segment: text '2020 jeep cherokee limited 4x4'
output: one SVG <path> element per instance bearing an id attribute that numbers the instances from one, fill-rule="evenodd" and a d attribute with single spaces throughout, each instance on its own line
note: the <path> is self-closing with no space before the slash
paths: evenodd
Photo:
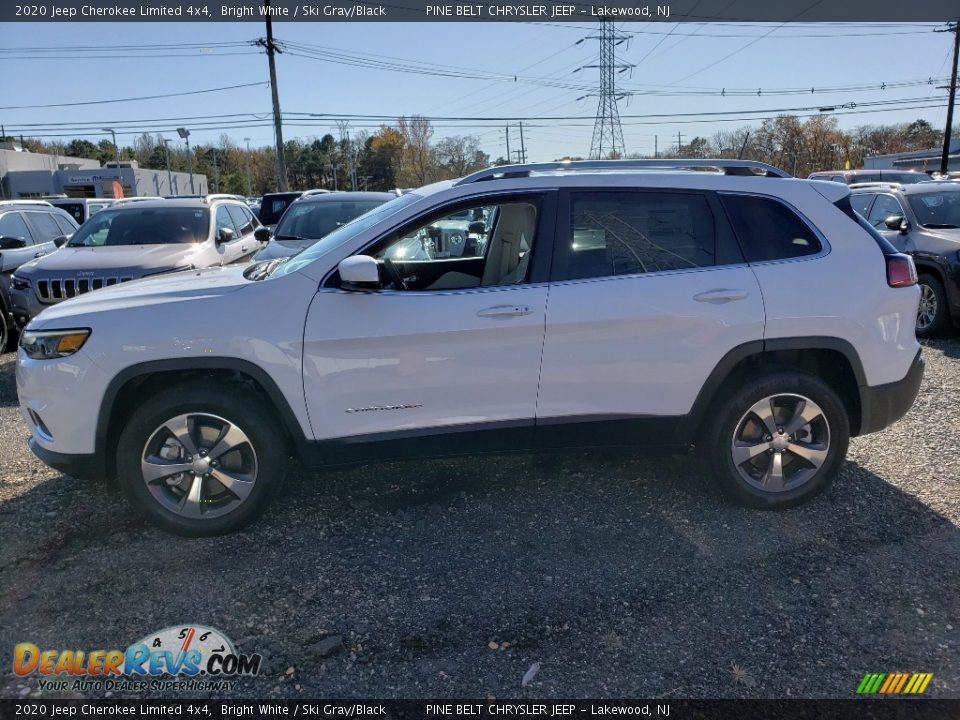
<path id="1" fill-rule="evenodd" d="M 149 279 L 92 293 L 45 310 L 23 333 L 17 363 L 18 391 L 34 452 L 52 467 L 77 476 L 116 476 L 140 511 L 170 531 L 195 536 L 238 528 L 262 510 L 281 483 L 291 450 L 312 466 L 376 458 L 601 445 L 700 447 L 723 487 L 740 501 L 761 508 L 789 507 L 815 495 L 838 473 L 850 436 L 875 431 L 904 415 L 916 396 L 924 369 L 913 327 L 919 299 L 914 266 L 852 211 L 846 185 L 793 179 L 778 169 L 749 161 L 659 161 L 559 163 L 496 168 L 403 195 L 342 226 L 291 259 Z M 434 240 L 436 223 L 466 214 L 485 218 L 470 249 L 456 256 L 395 252 Z"/>

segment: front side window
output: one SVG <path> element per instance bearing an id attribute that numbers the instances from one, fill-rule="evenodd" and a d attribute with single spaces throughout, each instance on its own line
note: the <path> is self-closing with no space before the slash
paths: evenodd
<path id="1" fill-rule="evenodd" d="M 64 235 L 57 223 L 54 219 L 51 214 L 44 212 L 30 212 L 29 217 L 39 235 L 38 242 L 49 242 Z"/>
<path id="2" fill-rule="evenodd" d="M 72 225 L 67 217 L 57 214 L 53 214 L 52 217 L 59 227 L 63 236 L 67 236 L 71 235 L 77 230 L 76 226 Z"/>
<path id="3" fill-rule="evenodd" d="M 253 231 L 254 228 L 251 219 L 245 214 L 240 206 L 224 206 L 227 210 L 236 228 L 240 235 L 245 235 Z"/>
<path id="4" fill-rule="evenodd" d="M 818 253 L 822 248 L 820 241 L 808 225 L 792 210 L 782 203 L 770 198 L 724 194 L 721 197 L 748 262 L 761 262 L 801 257 Z"/>
<path id="5" fill-rule="evenodd" d="M 32 245 L 34 241 L 31 232 L 22 218 L 19 212 L 8 212 L 0 216 L 0 237 L 8 237 L 23 240 L 28 245 Z"/>
<path id="6" fill-rule="evenodd" d="M 392 236 L 369 252 L 381 266 L 381 278 L 394 289 L 411 290 L 445 290 L 512 285 L 525 282 L 528 276 L 538 221 L 538 205 L 536 201 L 524 199 L 467 207 L 416 225 Z"/>
<path id="7" fill-rule="evenodd" d="M 850 200 L 852 208 L 859 214 L 865 218 L 867 217 L 867 212 L 871 202 L 876 197 L 876 193 L 857 193 L 851 195 Z"/>
<path id="8" fill-rule="evenodd" d="M 697 193 L 665 192 L 598 192 L 573 195 L 571 202 L 571 236 L 558 246 L 554 274 L 557 279 L 563 280 L 692 269 L 716 265 L 717 236 L 715 219 L 706 197 Z"/>
<path id="9" fill-rule="evenodd" d="M 892 216 L 904 216 L 904 212 L 899 202 L 895 197 L 885 194 L 879 194 L 867 218 L 873 227 L 879 230 L 887 230 L 885 223 L 886 219 Z"/>
<path id="10" fill-rule="evenodd" d="M 205 208 L 184 207 L 164 208 L 155 207 L 147 208 L 137 207 L 138 203 L 133 203 L 121 209 L 106 209 L 98 213 L 77 230 L 67 245 L 72 247 L 83 246 L 88 247 L 191 243 L 202 242 L 207 239 L 209 226 L 209 210 Z"/>
<path id="11" fill-rule="evenodd" d="M 234 237 L 239 237 L 240 235 L 226 206 L 220 205 L 216 211 L 216 223 L 215 236 L 219 238 L 221 229 L 229 229 L 234 235 Z"/>

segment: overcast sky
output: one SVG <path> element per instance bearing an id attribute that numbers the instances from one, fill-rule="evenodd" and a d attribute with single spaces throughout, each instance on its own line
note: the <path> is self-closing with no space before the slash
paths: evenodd
<path id="1" fill-rule="evenodd" d="M 888 87 L 900 83 L 950 77 L 951 34 L 933 32 L 934 25 L 892 25 L 625 23 L 621 30 L 632 35 L 617 48 L 618 62 L 637 66 L 616 76 L 620 89 L 657 93 L 638 94 L 620 103 L 627 152 L 652 152 L 657 135 L 661 151 L 676 143 L 678 130 L 684 140 L 761 122 L 746 119 L 749 110 L 775 115 L 777 110 L 828 107 L 856 103 L 858 113 L 840 117 L 841 127 L 926 119 L 939 129 L 944 123 L 946 91 L 931 85 Z M 523 122 L 528 159 L 536 161 L 588 154 L 597 99 L 585 96 L 598 82 L 598 70 L 580 67 L 598 62 L 597 40 L 579 41 L 594 30 L 589 23 L 282 23 L 273 26 L 276 40 L 295 44 L 277 59 L 281 108 L 286 113 L 333 113 L 394 116 L 416 114 L 440 117 L 581 117 L 586 119 L 531 120 Z M 124 145 L 145 129 L 175 138 L 178 124 L 192 128 L 191 143 L 214 142 L 225 131 L 239 144 L 268 145 L 273 141 L 267 59 L 261 50 L 244 44 L 264 35 L 263 24 L 255 23 L 64 23 L 0 25 L 4 107 L 75 103 L 191 91 L 250 83 L 258 86 L 182 97 L 80 106 L 0 110 L 0 119 L 8 133 L 71 137 L 87 133 L 94 143 L 108 136 L 99 129 L 135 120 L 117 134 Z M 436 136 L 474 134 L 492 157 L 506 155 L 503 122 L 435 120 Z M 305 117 L 284 121 L 285 138 L 308 139 L 337 131 L 332 120 Z M 728 123 L 684 114 L 734 112 Z M 350 130 L 374 129 L 380 122 L 353 120 Z M 513 122 L 511 149 L 519 147 L 519 130 Z M 910 100 L 902 105 L 870 106 L 871 102 Z M 837 88 L 858 88 L 811 94 L 808 88 Z M 799 87 L 808 90 L 801 94 L 774 94 Z M 938 103 L 943 107 L 902 108 Z"/>

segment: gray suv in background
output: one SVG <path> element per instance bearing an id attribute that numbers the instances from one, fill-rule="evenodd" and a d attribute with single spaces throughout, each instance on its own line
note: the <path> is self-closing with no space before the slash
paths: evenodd
<path id="1" fill-rule="evenodd" d="M 960 183 L 931 181 L 920 184 L 903 185 L 891 183 L 880 183 L 853 188 L 851 199 L 852 207 L 900 251 L 912 256 L 917 269 L 921 294 L 916 331 L 918 337 L 932 337 L 943 332 L 951 321 L 960 321 Z"/>
<path id="2" fill-rule="evenodd" d="M 216 200 L 209 203 L 201 199 L 184 200 L 149 200 L 114 206 L 100 211 L 88 220 L 57 253 L 30 261 L 17 270 L 12 279 L 10 293 L 15 322 L 22 327 L 46 307 L 93 290 L 140 278 L 161 274 L 228 264 L 248 259 L 263 246 L 253 233 L 261 226 L 245 203 L 233 200 Z"/>
<path id="3" fill-rule="evenodd" d="M 25 263 L 52 252 L 74 234 L 78 224 L 65 212 L 44 201 L 0 201 L 0 352 L 5 352 L 15 331 L 10 294 L 10 287 L 14 272 Z"/>

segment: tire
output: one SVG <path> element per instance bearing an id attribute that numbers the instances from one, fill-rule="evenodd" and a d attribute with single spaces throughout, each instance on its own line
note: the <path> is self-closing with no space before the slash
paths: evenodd
<path id="1" fill-rule="evenodd" d="M 2 304 L 0 304 L 0 354 L 5 353 L 10 345 L 12 340 L 13 333 L 11 332 L 6 319 Z"/>
<path id="2" fill-rule="evenodd" d="M 948 314 L 946 294 L 943 285 L 935 276 L 928 274 L 920 274 L 917 281 L 921 291 L 921 298 L 917 316 L 916 337 L 921 338 L 928 338 L 935 337 L 942 333 L 948 321 Z"/>
<path id="3" fill-rule="evenodd" d="M 286 440 L 273 413 L 261 400 L 238 385 L 195 381 L 176 385 L 147 401 L 133 413 L 120 436 L 117 451 L 118 480 L 133 505 L 150 521 L 168 532 L 191 537 L 220 535 L 239 529 L 260 515 L 280 489 L 286 473 L 288 457 Z M 175 469 L 183 469 L 179 474 L 170 475 Z"/>
<path id="4" fill-rule="evenodd" d="M 820 379 L 802 372 L 781 370 L 747 381 L 725 395 L 723 400 L 713 405 L 706 423 L 708 461 L 721 488 L 739 504 L 758 509 L 786 509 L 807 501 L 826 488 L 837 474 L 846 454 L 850 434 L 848 413 L 836 392 Z"/>

